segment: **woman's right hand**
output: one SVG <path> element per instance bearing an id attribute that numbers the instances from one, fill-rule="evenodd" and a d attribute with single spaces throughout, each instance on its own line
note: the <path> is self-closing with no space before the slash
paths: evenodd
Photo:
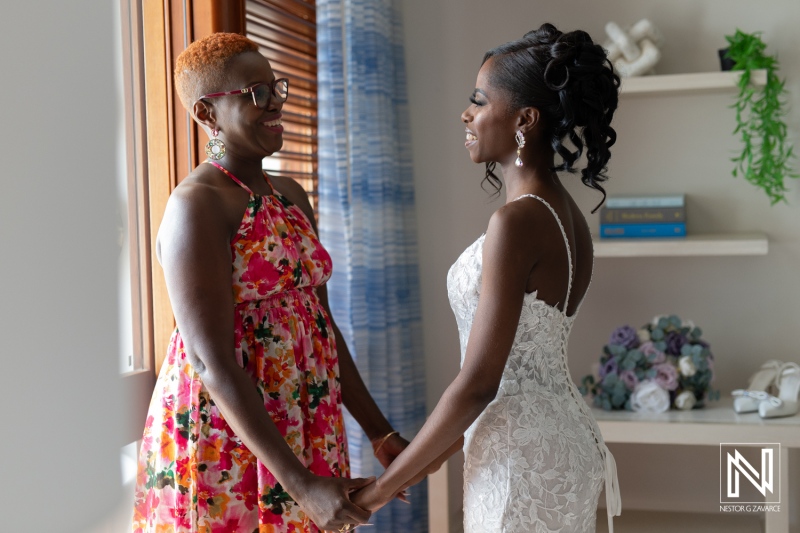
<path id="1" fill-rule="evenodd" d="M 309 475 L 296 492 L 295 499 L 308 517 L 322 530 L 336 531 L 348 524 L 355 526 L 367 523 L 372 513 L 357 506 L 350 499 L 350 494 L 374 482 L 376 478 L 358 478 L 354 479 L 331 477 L 325 477 Z"/>

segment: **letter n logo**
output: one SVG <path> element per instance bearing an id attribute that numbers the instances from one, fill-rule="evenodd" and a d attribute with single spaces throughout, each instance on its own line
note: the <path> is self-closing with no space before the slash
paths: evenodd
<path id="1" fill-rule="evenodd" d="M 776 487 L 775 480 L 775 466 L 780 460 L 780 444 L 761 444 L 749 443 L 735 444 L 721 444 L 720 455 L 721 485 L 721 503 L 780 503 L 780 492 L 779 479 Z M 760 464 L 756 461 L 760 453 Z M 764 499 L 758 498 L 759 493 Z M 771 501 L 777 498 L 777 502 Z"/>
<path id="2" fill-rule="evenodd" d="M 740 473 L 745 476 L 756 489 L 765 497 L 768 489 L 770 493 L 774 493 L 773 486 L 774 463 L 773 460 L 773 449 L 769 448 L 761 448 L 761 474 L 740 454 L 739 450 L 735 449 L 733 454 L 727 452 L 727 477 L 728 481 L 727 494 L 728 497 L 739 497 L 739 493 Z"/>

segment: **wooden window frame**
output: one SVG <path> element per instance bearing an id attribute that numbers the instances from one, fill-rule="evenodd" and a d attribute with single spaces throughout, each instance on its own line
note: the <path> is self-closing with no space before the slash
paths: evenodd
<path id="1" fill-rule="evenodd" d="M 138 180 L 130 185 L 129 199 L 137 203 L 128 213 L 139 245 L 139 260 L 132 259 L 133 284 L 140 286 L 133 294 L 134 317 L 139 316 L 139 323 L 134 323 L 134 340 L 141 355 L 135 370 L 123 375 L 123 383 L 131 400 L 128 415 L 132 422 L 120 446 L 140 440 L 156 377 L 162 365 L 175 324 L 164 277 L 155 249 L 157 234 L 170 193 L 191 170 L 200 163 L 199 154 L 203 153 L 197 126 L 182 106 L 173 83 L 173 71 L 176 58 L 187 44 L 210 33 L 221 31 L 242 33 L 244 28 L 244 0 L 121 0 L 122 9 L 140 8 L 141 17 L 131 21 L 130 32 L 142 32 L 143 50 L 133 50 L 143 62 L 143 85 L 133 88 L 132 97 L 144 103 L 144 127 L 135 128 L 141 149 L 129 148 L 129 161 L 136 161 Z M 129 121 L 136 106 L 126 105 Z M 126 88 L 135 85 L 129 75 L 125 80 Z M 128 34 L 122 41 L 131 41 Z"/>
<path id="2" fill-rule="evenodd" d="M 163 273 L 155 249 L 158 230 L 171 192 L 186 175 L 204 159 L 205 136 L 180 102 L 173 80 L 173 72 L 176 59 L 189 43 L 215 32 L 228 32 L 246 34 L 246 0 L 141 0 L 141 18 L 144 47 L 144 79 L 143 96 L 146 103 L 146 152 L 143 156 L 146 162 L 147 178 L 139 192 L 142 203 L 138 209 L 140 238 L 144 252 L 137 271 L 144 288 L 141 298 L 147 308 L 142 320 L 144 360 L 140 370 L 127 376 L 131 397 L 136 399 L 131 407 L 133 424 L 130 442 L 140 438 L 155 380 L 166 356 L 166 351 L 175 323 Z M 313 147 L 307 159 L 312 162 L 313 182 L 296 173 L 279 173 L 297 179 L 306 187 L 313 183 L 312 191 L 307 188 L 316 211 L 317 162 L 316 127 L 316 90 L 313 99 L 313 120 L 309 120 Z M 262 0 L 273 5 L 282 5 L 290 10 L 314 5 L 313 0 Z M 303 87 L 295 83 L 290 86 L 290 91 Z"/>
<path id="3" fill-rule="evenodd" d="M 175 324 L 163 273 L 155 252 L 156 237 L 170 193 L 186 175 L 202 161 L 203 141 L 197 125 L 183 108 L 174 85 L 173 72 L 176 59 L 188 44 L 206 35 L 220 31 L 241 33 L 244 27 L 244 0 L 149 0 L 144 2 L 146 64 L 148 153 L 151 257 L 153 312 L 153 370 L 157 374 L 166 355 L 166 349 Z"/>

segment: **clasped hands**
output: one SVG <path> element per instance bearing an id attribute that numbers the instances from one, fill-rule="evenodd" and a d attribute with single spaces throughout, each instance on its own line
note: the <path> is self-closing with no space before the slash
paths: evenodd
<path id="1" fill-rule="evenodd" d="M 438 461 L 432 464 L 402 485 L 399 490 L 387 492 L 378 479 L 352 492 L 351 501 L 358 507 L 372 513 L 381 508 L 396 498 L 406 503 L 410 503 L 407 497 L 406 489 L 421 481 L 430 474 L 438 470 L 443 461 Z M 384 468 L 388 467 L 410 443 L 395 433 L 384 439 L 376 439 L 372 441 L 376 457 Z"/>
<path id="2" fill-rule="evenodd" d="M 351 496 L 351 501 L 360 508 L 371 513 L 376 511 L 396 497 L 402 501 L 410 503 L 407 499 L 405 489 L 409 484 L 404 487 L 396 494 L 386 494 L 379 490 L 378 480 L 374 478 L 372 482 L 354 491 Z M 394 431 L 385 436 L 371 440 L 375 456 L 385 469 L 397 458 L 408 445 L 408 441 L 399 436 L 398 432 Z"/>
<path id="3" fill-rule="evenodd" d="M 321 529 L 331 531 L 350 531 L 357 526 L 366 524 L 372 514 L 395 498 L 408 503 L 405 489 L 417 483 L 441 466 L 441 461 L 437 465 L 432 465 L 407 482 L 397 491 L 386 493 L 376 478 L 356 479 L 335 479 L 343 484 L 340 489 L 345 491 L 346 499 L 335 505 L 332 501 L 326 502 L 319 492 L 313 502 L 309 502 L 314 509 L 306 509 L 307 513 Z M 389 466 L 410 443 L 395 433 L 372 441 L 376 457 L 385 469 Z M 323 510 L 329 507 L 338 508 L 342 511 L 331 515 Z M 339 499 L 332 492 L 329 497 Z"/>

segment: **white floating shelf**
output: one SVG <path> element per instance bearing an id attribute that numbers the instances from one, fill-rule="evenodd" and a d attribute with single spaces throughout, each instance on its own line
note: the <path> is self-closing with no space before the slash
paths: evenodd
<path id="1" fill-rule="evenodd" d="M 766 235 L 762 233 L 748 233 L 744 234 L 691 234 L 684 238 L 642 239 L 604 239 L 594 236 L 594 247 L 595 257 L 675 257 L 698 256 L 743 256 L 766 255 L 768 251 L 768 240 Z"/>
<path id="2" fill-rule="evenodd" d="M 622 79 L 621 94 L 658 94 L 688 92 L 704 92 L 717 91 L 736 88 L 738 81 L 742 71 L 725 71 L 718 72 L 641 76 Z M 751 72 L 751 83 L 757 86 L 763 86 L 766 82 L 766 69 L 762 69 Z"/>

